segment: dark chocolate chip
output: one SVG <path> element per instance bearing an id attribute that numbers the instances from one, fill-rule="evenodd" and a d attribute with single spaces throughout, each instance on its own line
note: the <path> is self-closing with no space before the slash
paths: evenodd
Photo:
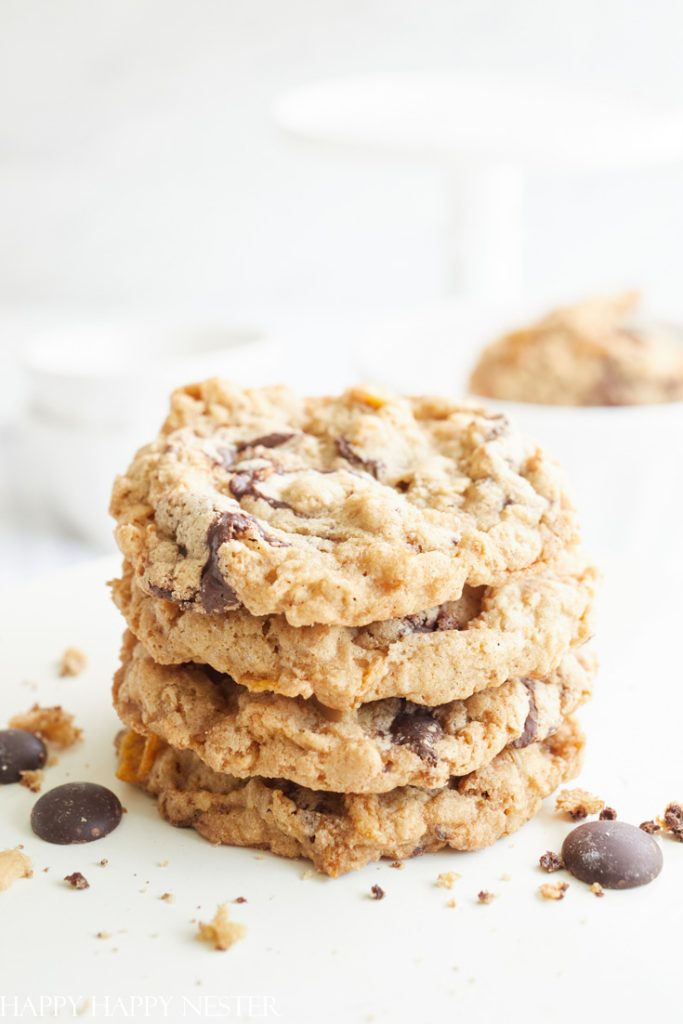
<path id="1" fill-rule="evenodd" d="M 439 722 L 426 709 L 419 709 L 414 712 L 401 711 L 394 719 L 390 727 L 391 736 L 394 743 L 407 746 L 423 760 L 432 763 L 436 761 L 435 745 L 443 734 L 443 730 Z"/>
<path id="2" fill-rule="evenodd" d="M 565 866 L 574 876 L 587 883 L 600 883 L 604 888 L 615 889 L 631 888 L 649 883 L 656 878 L 661 871 L 663 860 L 660 846 L 644 830 L 620 821 L 591 821 L 576 828 L 565 838 L 562 848 L 562 855 Z"/>
<path id="3" fill-rule="evenodd" d="M 173 593 L 169 588 L 165 588 L 154 584 L 149 584 L 149 590 L 152 595 L 173 603 L 174 600 Z"/>
<path id="4" fill-rule="evenodd" d="M 5 729 L 0 731 L 0 784 L 15 783 L 21 781 L 21 773 L 25 771 L 32 771 L 41 769 L 45 764 L 47 757 L 47 751 L 45 745 L 41 739 L 30 732 L 22 729 Z"/>
<path id="5" fill-rule="evenodd" d="M 249 525 L 247 517 L 240 514 L 224 513 L 208 528 L 207 541 L 209 548 L 209 556 L 202 572 L 200 588 L 200 600 L 205 610 L 210 613 L 220 612 L 232 608 L 238 607 L 239 603 L 235 592 L 224 579 L 218 567 L 216 558 L 219 547 L 239 533 L 245 531 Z"/>
<path id="6" fill-rule="evenodd" d="M 237 444 L 236 449 L 238 453 L 246 449 L 258 447 L 273 448 L 281 446 L 295 436 L 294 433 L 279 433 L 275 432 L 273 433 L 257 437 L 253 439 L 242 441 Z"/>
<path id="7" fill-rule="evenodd" d="M 528 693 L 529 703 L 529 708 L 522 732 L 518 738 L 511 745 L 515 748 L 525 748 L 535 741 L 538 735 L 538 710 L 535 698 L 535 685 L 533 681 L 525 679 L 523 681 Z"/>
<path id="8" fill-rule="evenodd" d="M 37 800 L 31 814 L 31 826 L 36 835 L 48 842 L 63 845 L 90 842 L 101 838 L 115 829 L 121 821 L 122 807 L 116 795 L 102 785 L 86 782 L 76 782 L 62 785 L 50 790 Z"/>
<path id="9" fill-rule="evenodd" d="M 380 460 L 365 459 L 356 452 L 345 437 L 340 437 L 336 439 L 335 444 L 338 453 L 351 464 L 365 470 L 369 473 L 377 480 L 384 468 L 383 464 Z"/>

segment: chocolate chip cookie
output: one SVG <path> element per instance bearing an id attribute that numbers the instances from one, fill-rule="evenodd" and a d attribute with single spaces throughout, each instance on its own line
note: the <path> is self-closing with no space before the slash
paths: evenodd
<path id="1" fill-rule="evenodd" d="M 224 381 L 212 380 L 176 391 L 170 413 L 157 439 L 138 453 L 127 473 L 116 481 L 111 504 L 118 542 L 143 592 L 215 616 L 242 607 L 254 616 L 281 615 L 295 627 L 317 624 L 356 626 L 417 613 L 458 598 L 466 586 L 494 586 L 513 572 L 541 565 L 576 540 L 576 522 L 556 467 L 539 448 L 514 432 L 503 417 L 436 397 L 403 398 L 354 389 L 338 397 L 300 399 L 284 388 L 242 390 Z"/>
<path id="2" fill-rule="evenodd" d="M 468 774 L 486 764 L 511 743 L 517 749 L 546 738 L 589 697 L 595 668 L 594 656 L 584 651 L 568 654 L 548 681 L 512 680 L 467 699 L 429 708 L 395 698 L 371 702 L 354 711 L 332 713 L 314 699 L 290 698 L 271 693 L 253 694 L 230 679 L 202 666 L 158 666 L 141 645 L 129 634 L 124 643 L 122 662 L 114 683 L 114 705 L 123 723 L 140 734 L 157 736 L 178 750 L 192 750 L 210 769 L 242 778 L 250 776 L 285 779 L 322 791 L 383 793 L 404 785 L 431 788 L 446 785 L 451 777 Z"/>
<path id="3" fill-rule="evenodd" d="M 433 790 L 404 786 L 383 794 L 344 794 L 319 792 L 283 781 L 252 778 L 247 781 L 212 771 L 191 751 L 176 751 L 154 736 L 146 739 L 128 730 L 119 744 L 119 778 L 132 782 L 157 798 L 160 815 L 175 825 L 192 827 L 212 843 L 268 849 L 285 857 L 308 857 L 317 869 L 334 877 L 384 857 L 400 859 L 449 847 L 458 850 L 476 850 L 517 829 L 537 812 L 544 797 L 579 771 L 584 738 L 570 718 L 551 737 L 523 748 L 507 747 L 488 766 Z"/>
<path id="4" fill-rule="evenodd" d="M 514 401 L 573 406 L 606 406 L 683 401 L 683 344 L 669 332 L 633 326 L 632 317 L 639 297 L 634 292 L 609 298 L 592 300 L 554 311 L 535 324 L 507 335 L 485 349 L 471 376 L 469 389 L 476 395 Z"/>
<path id="5" fill-rule="evenodd" d="M 435 705 L 463 698 L 516 677 L 548 678 L 571 646 L 579 646 L 591 636 L 591 614 L 597 574 L 572 551 L 552 566 L 534 574 L 512 577 L 497 587 L 465 587 L 460 598 L 411 616 L 358 627 L 313 626 L 294 628 L 283 616 L 253 617 L 243 608 L 211 615 L 192 606 L 185 608 L 163 598 L 150 596 L 136 583 L 130 570 L 112 586 L 115 599 L 130 627 L 156 661 L 162 664 L 200 662 L 228 675 L 253 692 L 272 691 L 288 696 L 315 697 L 329 707 L 343 710 L 386 697 L 403 697 L 420 704 Z"/>

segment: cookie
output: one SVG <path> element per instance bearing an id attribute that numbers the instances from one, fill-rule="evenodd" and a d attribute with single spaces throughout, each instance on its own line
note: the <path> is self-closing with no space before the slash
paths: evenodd
<path id="1" fill-rule="evenodd" d="M 469 389 L 476 395 L 514 401 L 573 406 L 606 406 L 653 403 L 683 400 L 683 346 L 663 330 L 637 328 L 630 322 L 639 298 L 634 292 L 609 298 L 596 299 L 553 311 L 537 323 L 503 337 L 484 350 L 471 376 Z"/>
<path id="2" fill-rule="evenodd" d="M 590 616 L 596 583 L 596 572 L 572 554 L 552 568 L 529 576 L 514 577 L 495 588 L 466 588 L 461 598 L 417 615 L 361 627 L 292 627 L 283 616 L 253 617 L 243 608 L 213 616 L 146 594 L 134 581 L 130 571 L 112 585 L 114 597 L 130 627 L 158 663 L 175 664 L 191 661 L 207 664 L 255 692 L 270 690 L 289 696 L 315 697 L 326 705 L 343 711 L 373 700 L 397 696 L 431 706 L 463 698 L 516 677 L 548 678 L 569 648 L 586 642 L 591 632 Z"/>
<path id="3" fill-rule="evenodd" d="M 331 714 L 314 699 L 290 698 L 270 693 L 252 694 L 229 678 L 200 666 L 158 666 L 141 645 L 128 635 L 123 646 L 122 663 L 114 683 L 114 705 L 123 723 L 139 733 L 159 737 L 178 750 L 190 749 L 214 771 L 242 777 L 283 778 L 314 789 L 342 792 L 384 793 L 403 785 L 432 788 L 446 785 L 451 776 L 468 774 L 492 760 L 506 745 L 526 746 L 549 735 L 589 697 L 595 668 L 593 655 L 583 651 L 568 655 L 548 681 L 514 680 L 469 698 L 429 709 L 395 698 L 368 703 L 357 710 Z"/>
<path id="4" fill-rule="evenodd" d="M 549 561 L 577 537 L 575 517 L 554 462 L 513 430 L 504 417 L 437 398 L 399 398 L 352 389 L 339 397 L 299 399 L 283 387 L 244 391 L 224 381 L 212 380 L 177 391 L 172 397 L 171 412 L 158 438 L 139 452 L 127 473 L 115 482 L 111 506 L 119 546 L 133 568 L 137 583 L 146 593 L 213 615 L 243 606 L 251 615 L 283 615 L 292 626 L 328 624 L 355 626 L 416 613 L 460 596 L 464 586 L 495 585 L 508 575 Z"/>
<path id="5" fill-rule="evenodd" d="M 385 794 L 347 795 L 318 792 L 290 783 L 253 778 L 247 781 L 211 771 L 190 751 L 177 752 L 155 737 L 146 740 L 129 730 L 120 738 L 118 777 L 134 783 L 157 798 L 160 815 L 173 824 L 193 828 L 212 843 L 268 849 L 285 857 L 308 857 L 317 869 L 334 877 L 384 857 L 400 859 L 449 847 L 456 850 L 477 850 L 518 829 L 537 812 L 544 797 L 579 772 L 583 739 L 577 725 L 569 718 L 553 736 L 518 750 L 509 746 L 484 768 L 435 790 L 403 786 Z"/>

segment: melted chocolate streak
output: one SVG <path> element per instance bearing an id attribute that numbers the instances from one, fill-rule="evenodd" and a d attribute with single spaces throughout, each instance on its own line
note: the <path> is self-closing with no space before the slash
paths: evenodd
<path id="1" fill-rule="evenodd" d="M 267 543 L 274 547 L 289 547 L 287 543 L 267 533 L 253 516 L 240 512 L 223 512 L 208 529 L 207 540 L 209 547 L 209 556 L 202 572 L 199 595 L 201 603 L 207 612 L 212 613 L 238 607 L 240 603 L 234 590 L 225 580 L 217 566 L 217 553 L 222 544 L 254 531 Z"/>
<path id="2" fill-rule="evenodd" d="M 236 473 L 230 482 L 230 489 L 232 494 L 238 501 L 245 496 L 250 496 L 265 502 L 275 509 L 281 508 L 288 509 L 293 511 L 292 506 L 287 502 L 277 499 L 262 492 L 256 485 L 256 481 L 260 479 L 258 471 L 246 472 Z"/>
<path id="3" fill-rule="evenodd" d="M 378 479 L 384 468 L 383 462 L 377 460 L 365 459 L 356 452 L 345 437 L 340 437 L 335 440 L 335 445 L 339 454 L 351 464 L 364 469 L 376 479 Z"/>

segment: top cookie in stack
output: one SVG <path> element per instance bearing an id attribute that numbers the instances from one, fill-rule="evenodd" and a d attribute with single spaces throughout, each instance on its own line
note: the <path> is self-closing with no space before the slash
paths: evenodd
<path id="1" fill-rule="evenodd" d="M 581 740 L 568 715 L 588 697 L 594 664 L 580 648 L 589 636 L 594 574 L 577 553 L 577 526 L 555 465 L 541 451 L 511 430 L 504 417 L 437 398 L 398 398 L 355 388 L 336 398 L 298 398 L 283 387 L 246 391 L 216 379 L 177 391 L 158 439 L 139 452 L 127 474 L 116 481 L 112 503 L 125 570 L 113 593 L 130 627 L 115 685 L 116 708 L 131 731 L 121 747 L 121 774 L 156 794 L 168 820 L 193 825 L 214 841 L 267 846 L 287 855 L 305 855 L 333 875 L 378 856 L 399 857 L 444 846 L 473 849 L 514 828 L 535 812 L 543 796 L 576 769 Z"/>

